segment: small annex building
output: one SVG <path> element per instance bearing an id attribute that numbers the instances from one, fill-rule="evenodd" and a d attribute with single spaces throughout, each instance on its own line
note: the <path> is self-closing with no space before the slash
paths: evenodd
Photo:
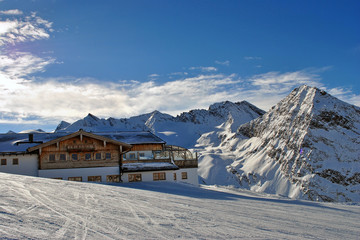
<path id="1" fill-rule="evenodd" d="M 180 181 L 198 185 L 197 166 L 197 155 L 193 156 L 190 151 L 182 147 L 166 145 L 165 141 L 150 132 L 105 132 L 93 133 L 80 130 L 73 133 L 14 133 L 0 134 L 0 172 L 74 181 L 93 182 L 124 182 L 147 181 Z"/>

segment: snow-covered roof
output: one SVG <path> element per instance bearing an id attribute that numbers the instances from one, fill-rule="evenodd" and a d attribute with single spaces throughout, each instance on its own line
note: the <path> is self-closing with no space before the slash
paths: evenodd
<path id="1" fill-rule="evenodd" d="M 36 133 L 31 133 L 33 136 L 33 142 L 29 141 L 29 133 L 14 133 L 0 134 L 0 153 L 11 152 L 21 153 L 26 152 L 28 148 L 36 146 L 42 143 L 44 143 L 72 134 L 70 133 L 43 133 L 40 132 Z M 92 134 L 112 139 L 112 140 L 122 142 L 133 145 L 140 144 L 164 144 L 165 142 L 160 138 L 150 132 L 135 132 L 99 132 L 101 133 L 92 132 Z"/>
<path id="2" fill-rule="evenodd" d="M 130 144 L 154 144 L 152 143 L 161 144 L 165 144 L 166 142 L 159 137 L 148 131 L 130 131 L 128 132 L 103 132 L 93 133 L 95 134 L 103 136 L 118 141 L 124 142 Z"/>
<path id="3" fill-rule="evenodd" d="M 155 163 L 157 162 L 150 162 L 148 163 L 127 163 L 123 164 L 123 171 L 126 172 L 131 172 L 146 171 L 165 170 L 175 170 L 179 169 L 177 166 L 171 163 L 161 162 Z"/>

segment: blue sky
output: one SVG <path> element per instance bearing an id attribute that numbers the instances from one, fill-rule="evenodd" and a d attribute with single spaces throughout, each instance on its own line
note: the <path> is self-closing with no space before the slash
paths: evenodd
<path id="1" fill-rule="evenodd" d="M 0 6 L 0 88 L 2 92 L 0 99 L 0 132 L 17 131 L 32 128 L 41 128 L 51 132 L 61 120 L 73 121 L 85 116 L 90 112 L 100 117 L 127 117 L 157 110 L 174 115 L 194 108 L 206 108 L 212 103 L 225 100 L 236 101 L 246 100 L 265 110 L 270 108 L 297 86 L 306 84 L 324 89 L 342 100 L 360 106 L 360 1 L 169 1 L 127 1 L 109 0 L 105 1 L 35 0 L 1 0 Z"/>

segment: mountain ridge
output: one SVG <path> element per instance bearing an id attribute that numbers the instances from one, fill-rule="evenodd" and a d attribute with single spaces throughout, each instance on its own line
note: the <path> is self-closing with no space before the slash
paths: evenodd
<path id="1" fill-rule="evenodd" d="M 205 151 L 202 157 L 205 162 L 201 161 L 199 165 L 201 175 L 205 182 L 212 184 L 217 177 L 213 176 L 214 170 L 222 174 L 218 177 L 223 180 L 223 184 L 232 184 L 255 191 L 273 193 L 287 196 L 293 198 L 302 198 L 320 201 L 359 201 L 360 191 L 360 108 L 342 101 L 334 97 L 322 90 L 304 85 L 293 90 L 290 94 L 262 116 L 240 126 L 236 133 L 223 140 L 216 146 Z M 207 167 L 215 162 L 219 162 L 227 169 L 215 170 Z M 214 152 L 219 152 L 215 156 Z"/>
<path id="2" fill-rule="evenodd" d="M 162 113 L 156 110 L 151 112 L 128 118 L 114 119 L 116 118 L 101 119 L 89 113 L 86 117 L 71 124 L 64 121 L 61 122 L 54 132 L 74 132 L 80 129 L 96 132 L 103 131 L 126 131 L 131 130 L 146 131 L 150 131 L 158 135 L 171 144 L 183 146 L 189 148 L 193 148 L 197 140 L 202 134 L 213 130 L 227 120 L 229 114 L 234 116 L 233 129 L 235 131 L 239 125 L 255 118 L 266 112 L 245 101 L 233 103 L 228 101 L 211 104 L 208 109 L 196 109 L 181 113 L 175 117 L 168 114 Z"/>

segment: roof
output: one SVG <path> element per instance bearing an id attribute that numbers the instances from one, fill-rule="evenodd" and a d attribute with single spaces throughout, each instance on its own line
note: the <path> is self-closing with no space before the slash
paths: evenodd
<path id="1" fill-rule="evenodd" d="M 132 172 L 149 171 L 168 170 L 177 170 L 180 168 L 175 165 L 171 163 L 159 162 L 151 162 L 147 163 L 127 163 L 123 164 L 122 169 L 123 167 L 123 172 Z"/>
<path id="2" fill-rule="evenodd" d="M 28 151 L 31 152 L 40 148 L 49 146 L 58 142 L 62 141 L 78 136 L 86 136 L 95 139 L 108 142 L 114 144 L 123 146 L 129 149 L 131 148 L 131 145 L 126 143 L 114 140 L 110 138 L 95 134 L 83 131 L 84 130 L 80 130 L 78 131 L 68 135 L 51 140 L 47 142 L 41 143 L 40 144 L 33 147 L 28 148 Z"/>
<path id="3" fill-rule="evenodd" d="M 29 133 L 14 133 L 0 134 L 0 153 L 22 153 L 26 152 L 28 148 L 32 148 L 41 144 L 48 143 L 53 141 L 56 142 L 58 138 L 63 138 L 70 135 L 77 133 L 42 133 L 31 133 L 33 136 L 33 143 L 29 143 Z M 140 144 L 165 144 L 165 141 L 150 132 L 137 131 L 127 132 L 100 132 L 98 133 L 94 132 L 90 133 L 84 131 L 82 132 L 91 135 L 92 137 L 96 136 L 98 138 L 106 138 L 109 142 L 109 139 L 115 141 L 133 145 Z"/>
<path id="4" fill-rule="evenodd" d="M 126 142 L 126 143 L 134 145 L 139 144 L 165 144 L 166 142 L 159 137 L 148 131 L 130 131 L 126 132 L 104 132 L 94 133 L 96 134 L 113 139 L 119 141 Z"/>

